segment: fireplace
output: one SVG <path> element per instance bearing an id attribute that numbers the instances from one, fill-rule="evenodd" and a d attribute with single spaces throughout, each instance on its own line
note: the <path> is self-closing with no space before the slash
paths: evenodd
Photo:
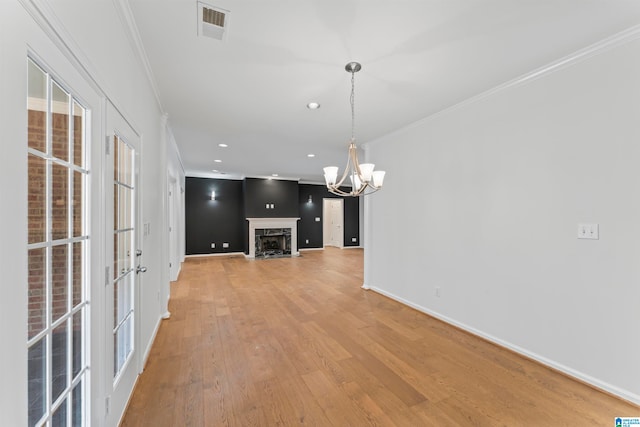
<path id="1" fill-rule="evenodd" d="M 255 229 L 255 258 L 268 258 L 291 257 L 291 228 L 267 228 L 265 229 Z"/>
<path id="2" fill-rule="evenodd" d="M 248 245 L 249 251 L 248 258 L 257 258 L 257 259 L 299 256 L 297 245 L 297 222 L 300 218 L 246 218 L 249 222 L 249 228 Z"/>

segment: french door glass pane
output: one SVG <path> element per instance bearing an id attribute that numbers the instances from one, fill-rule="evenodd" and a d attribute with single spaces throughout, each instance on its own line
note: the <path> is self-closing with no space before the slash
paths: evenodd
<path id="1" fill-rule="evenodd" d="M 73 173 L 73 184 L 72 207 L 72 227 L 73 237 L 78 237 L 84 235 L 83 222 L 83 216 L 82 207 L 79 202 L 82 200 L 84 183 L 83 174 L 77 171 Z"/>
<path id="2" fill-rule="evenodd" d="M 84 123 L 86 111 L 81 105 L 74 101 L 73 104 L 73 142 L 74 164 L 84 169 L 85 163 L 85 151 L 83 142 L 84 128 Z"/>
<path id="3" fill-rule="evenodd" d="M 131 314 L 116 332 L 114 336 L 114 376 L 118 374 L 124 365 L 132 351 L 132 318 Z"/>
<path id="4" fill-rule="evenodd" d="M 83 266 L 84 242 L 77 242 L 73 244 L 72 264 L 72 268 L 71 268 L 73 276 L 72 281 L 72 307 L 75 307 L 81 303 L 83 299 L 83 280 L 84 282 Z"/>
<path id="5" fill-rule="evenodd" d="M 28 243 L 45 242 L 46 236 L 46 162 L 43 158 L 30 154 L 29 153 L 28 158 L 29 177 L 28 184 Z"/>
<path id="6" fill-rule="evenodd" d="M 69 161 L 69 126 L 70 96 L 59 86 L 54 81 L 52 84 L 52 153 L 54 157 L 65 161 Z"/>
<path id="7" fill-rule="evenodd" d="M 69 168 L 53 162 L 52 169 L 52 212 L 51 216 L 52 228 L 52 240 L 63 239 L 68 238 L 68 214 L 69 202 L 68 198 Z"/>
<path id="8" fill-rule="evenodd" d="M 72 394 L 72 426 L 74 427 L 82 425 L 83 413 L 83 398 L 82 381 L 74 387 Z"/>
<path id="9" fill-rule="evenodd" d="M 130 272 L 122 277 L 114 283 L 114 327 L 117 327 L 132 310 L 133 306 L 132 290 L 133 272 Z"/>
<path id="10" fill-rule="evenodd" d="M 68 244 L 52 246 L 52 263 L 51 267 L 52 271 L 52 322 L 54 322 L 69 311 L 68 303 L 68 274 L 69 270 L 68 261 Z"/>
<path id="11" fill-rule="evenodd" d="M 63 427 L 67 425 L 67 401 L 66 399 L 58 408 L 54 414 L 52 418 L 51 427 Z"/>
<path id="12" fill-rule="evenodd" d="M 31 339 L 46 328 L 46 308 L 47 304 L 46 295 L 46 248 L 40 248 L 34 249 L 28 251 L 28 279 L 29 283 L 28 304 L 28 338 Z"/>
<path id="13" fill-rule="evenodd" d="M 47 385 L 46 374 L 46 349 L 47 337 L 45 336 L 29 347 L 28 354 L 28 370 L 29 374 L 28 387 L 29 409 L 28 425 L 33 426 L 45 414 L 46 406 L 46 391 Z"/>
<path id="14" fill-rule="evenodd" d="M 75 380 L 76 376 L 81 372 L 81 369 L 84 364 L 82 351 L 83 345 L 83 311 L 78 311 L 73 315 L 72 332 L 72 380 Z"/>
<path id="15" fill-rule="evenodd" d="M 47 99 L 47 75 L 36 65 L 29 60 L 28 71 L 28 96 L 27 100 L 28 112 L 28 147 L 41 151 L 46 154 L 46 133 L 47 107 L 46 103 Z"/>
<path id="16" fill-rule="evenodd" d="M 55 402 L 68 385 L 67 366 L 67 340 L 68 336 L 67 331 L 67 322 L 65 321 L 53 331 L 52 338 L 52 401 Z"/>

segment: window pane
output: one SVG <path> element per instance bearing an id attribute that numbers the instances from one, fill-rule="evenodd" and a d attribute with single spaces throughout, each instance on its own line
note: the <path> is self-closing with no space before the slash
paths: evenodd
<path id="1" fill-rule="evenodd" d="M 127 319 L 116 332 L 114 336 L 114 376 L 118 374 L 125 363 L 132 350 L 132 345 L 131 341 L 132 335 L 132 316 L 129 316 Z"/>
<path id="2" fill-rule="evenodd" d="M 67 398 L 65 400 L 53 415 L 51 422 L 51 427 L 66 427 L 67 423 Z"/>
<path id="3" fill-rule="evenodd" d="M 53 331 L 52 338 L 52 386 L 51 390 L 52 394 L 52 401 L 55 402 L 68 385 L 67 376 L 67 344 L 68 340 L 67 331 L 67 321 L 66 321 Z"/>
<path id="4" fill-rule="evenodd" d="M 28 394 L 29 402 L 28 425 L 33 426 L 44 415 L 46 402 L 46 335 L 28 349 Z"/>
<path id="5" fill-rule="evenodd" d="M 73 223 L 72 228 L 74 237 L 83 236 L 83 217 L 84 195 L 83 191 L 84 185 L 84 174 L 79 172 L 73 172 L 73 184 L 72 205 L 73 213 L 72 217 Z"/>
<path id="6" fill-rule="evenodd" d="M 84 258 L 83 253 L 84 242 L 77 242 L 73 244 L 72 267 L 73 280 L 72 307 L 76 306 L 82 302 L 83 292 L 83 262 Z"/>
<path id="7" fill-rule="evenodd" d="M 82 327 L 83 325 L 83 313 L 84 309 L 83 309 L 73 315 L 72 346 L 73 350 L 72 371 L 72 379 L 76 379 L 75 378 L 81 370 L 83 365 L 83 353 L 82 355 L 83 335 Z"/>
<path id="8" fill-rule="evenodd" d="M 39 157 L 29 154 L 28 157 L 28 172 L 29 176 L 28 181 L 28 243 L 46 242 L 46 161 Z"/>
<path id="9" fill-rule="evenodd" d="M 52 246 L 52 322 L 54 322 L 69 311 L 68 304 L 68 244 Z"/>
<path id="10" fill-rule="evenodd" d="M 81 167 L 85 167 L 83 138 L 84 136 L 84 127 L 85 109 L 76 102 L 74 100 L 73 107 L 73 115 L 74 119 L 73 124 L 73 142 L 74 164 Z"/>
<path id="11" fill-rule="evenodd" d="M 133 163 L 133 149 L 126 144 L 122 139 L 116 137 L 114 145 L 116 147 L 114 153 L 114 179 L 119 182 L 129 186 L 133 186 L 133 173 L 132 169 Z"/>
<path id="12" fill-rule="evenodd" d="M 124 274 L 132 268 L 131 249 L 131 244 L 132 230 L 122 232 L 115 233 L 114 251 L 116 259 L 115 272 L 115 276 L 116 278 Z"/>
<path id="13" fill-rule="evenodd" d="M 51 215 L 52 227 L 52 240 L 68 238 L 68 191 L 69 169 L 63 166 L 53 163 L 52 166 L 52 211 Z"/>
<path id="14" fill-rule="evenodd" d="M 29 284 L 28 303 L 28 338 L 31 339 L 46 327 L 46 248 L 28 250 L 28 280 Z"/>
<path id="15" fill-rule="evenodd" d="M 82 426 L 83 414 L 83 407 L 82 403 L 83 399 L 82 386 L 82 381 L 76 385 L 72 393 L 72 427 L 78 427 Z"/>
<path id="16" fill-rule="evenodd" d="M 129 313 L 132 309 L 132 282 L 134 273 L 132 271 L 114 283 L 114 327 L 116 327 Z"/>
<path id="17" fill-rule="evenodd" d="M 118 208 L 117 215 L 117 229 L 121 230 L 131 228 L 132 226 L 131 204 L 132 190 L 129 188 L 122 185 L 118 185 L 117 204 Z"/>
<path id="18" fill-rule="evenodd" d="M 29 61 L 28 66 L 28 100 L 27 104 L 28 112 L 28 146 L 46 153 L 46 121 L 47 93 L 46 74 L 38 67 L 33 62 Z"/>
<path id="19" fill-rule="evenodd" d="M 70 98 L 68 94 L 53 81 L 52 86 L 52 152 L 54 157 L 67 161 L 69 161 L 69 122 Z"/>

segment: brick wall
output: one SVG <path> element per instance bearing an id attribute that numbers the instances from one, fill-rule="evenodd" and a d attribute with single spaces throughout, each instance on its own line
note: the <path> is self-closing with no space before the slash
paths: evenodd
<path id="1" fill-rule="evenodd" d="M 75 171 L 67 166 L 44 158 L 38 155 L 28 154 L 29 175 L 28 188 L 28 242 L 32 244 L 81 236 L 83 232 L 82 216 L 83 196 L 83 173 Z M 52 246 L 49 255 L 50 259 L 51 299 L 50 315 L 53 322 L 67 312 L 70 296 L 74 306 L 82 301 L 82 268 L 83 254 L 81 242 L 71 243 L 65 242 Z M 28 258 L 28 280 L 29 284 L 28 305 L 29 314 L 28 337 L 31 338 L 46 327 L 47 305 L 47 248 L 29 250 Z M 69 161 L 69 122 L 67 114 L 53 113 L 51 117 L 51 155 L 60 160 Z M 38 110 L 28 110 L 28 147 L 47 153 L 46 113 Z M 82 167 L 82 117 L 74 116 L 74 133 L 73 137 L 74 151 L 73 162 Z M 47 230 L 47 184 L 51 189 L 49 230 Z M 72 210 L 71 237 L 69 233 L 69 209 Z M 71 175 L 73 175 L 73 188 L 70 200 L 69 189 Z M 51 180 L 47 183 L 47 173 Z M 71 277 L 71 289 L 68 283 Z"/>

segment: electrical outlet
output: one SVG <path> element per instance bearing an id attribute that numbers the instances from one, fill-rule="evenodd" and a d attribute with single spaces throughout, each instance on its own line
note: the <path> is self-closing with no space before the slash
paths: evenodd
<path id="1" fill-rule="evenodd" d="M 211 243 L 211 247 L 213 250 L 216 246 L 215 243 Z"/>
<path id="2" fill-rule="evenodd" d="M 270 204 L 270 208 L 273 209 L 274 209 L 274 204 Z"/>
<path id="3" fill-rule="evenodd" d="M 309 244 L 309 239 L 306 239 L 305 242 L 307 244 Z"/>
<path id="4" fill-rule="evenodd" d="M 105 399 L 105 415 L 108 415 L 110 412 L 110 396 L 107 396 Z"/>
<path id="5" fill-rule="evenodd" d="M 440 287 L 436 287 L 435 290 L 435 296 L 437 297 L 441 297 L 441 289 Z"/>
<path id="6" fill-rule="evenodd" d="M 355 243 L 356 241 L 357 243 L 357 238 L 356 237 L 352 237 L 351 241 Z"/>
<path id="7" fill-rule="evenodd" d="M 315 222 L 320 222 L 321 220 L 321 218 L 319 217 L 315 217 Z"/>
<path id="8" fill-rule="evenodd" d="M 586 239 L 599 240 L 599 224 L 578 224 L 578 231 L 577 235 L 578 239 Z"/>
<path id="9" fill-rule="evenodd" d="M 229 248 L 229 244 L 228 242 L 224 242 L 223 244 L 223 248 Z"/>
<path id="10" fill-rule="evenodd" d="M 267 204 L 266 205 L 266 209 L 269 209 L 269 206 L 271 205 Z"/>

